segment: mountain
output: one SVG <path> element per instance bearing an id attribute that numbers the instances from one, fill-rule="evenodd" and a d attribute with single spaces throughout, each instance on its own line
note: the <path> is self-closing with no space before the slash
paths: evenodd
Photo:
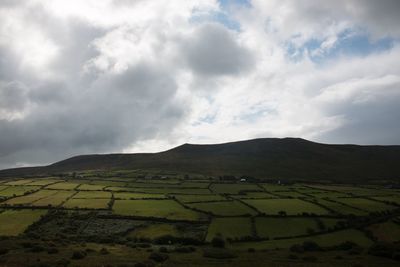
<path id="1" fill-rule="evenodd" d="M 234 175 L 238 176 L 245 175 L 268 179 L 325 180 L 331 180 L 341 182 L 360 182 L 370 180 L 400 180 L 400 146 L 376 146 L 342 145 L 321 144 L 297 138 L 264 138 L 228 143 L 203 145 L 185 144 L 164 152 L 156 153 L 90 155 L 76 156 L 47 166 L 10 169 L 0 171 L 0 176 L 32 175 L 71 171 L 94 170 L 154 169 L 159 170 L 198 173 L 209 175 Z"/>

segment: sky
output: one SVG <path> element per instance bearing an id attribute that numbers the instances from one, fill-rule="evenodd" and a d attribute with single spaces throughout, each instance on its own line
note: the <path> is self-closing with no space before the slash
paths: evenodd
<path id="1" fill-rule="evenodd" d="M 400 0 L 338 0 L 334 1 L 304 0 L 86 0 L 79 1 L 59 0 L 0 0 L 0 168 L 49 164 L 78 154 L 153 152 L 165 150 L 184 143 L 217 143 L 264 137 L 299 137 L 323 143 L 387 144 L 400 145 Z"/>

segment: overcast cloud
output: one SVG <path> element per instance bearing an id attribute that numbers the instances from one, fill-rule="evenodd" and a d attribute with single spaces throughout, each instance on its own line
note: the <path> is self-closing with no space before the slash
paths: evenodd
<path id="1" fill-rule="evenodd" d="M 0 1 L 0 168 L 51 163 L 77 154 L 94 153 L 158 151 L 183 143 L 214 143 L 261 137 L 278 137 L 293 136 L 329 143 L 387 144 L 400 144 L 400 0 L 346 0 L 328 1 L 306 0 L 236 0 L 219 2 L 215 0 L 130 1 L 124 0 L 89 0 L 79 1 L 57 0 L 20 0 L 16 1 Z"/>

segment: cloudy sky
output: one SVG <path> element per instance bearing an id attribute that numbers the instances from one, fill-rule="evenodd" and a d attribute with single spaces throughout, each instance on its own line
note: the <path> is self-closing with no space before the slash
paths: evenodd
<path id="1" fill-rule="evenodd" d="M 370 144 L 400 144 L 400 0 L 338 0 L 334 1 L 304 0 L 92 0 L 73 1 L 65 0 L 0 0 L 0 168 L 51 163 L 77 154 L 96 153 L 159 151 L 184 143 L 211 143 L 263 137 L 300 137 L 320 142 Z"/>

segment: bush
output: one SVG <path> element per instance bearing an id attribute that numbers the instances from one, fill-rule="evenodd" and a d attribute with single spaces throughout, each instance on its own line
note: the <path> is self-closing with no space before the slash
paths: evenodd
<path id="1" fill-rule="evenodd" d="M 294 244 L 296 245 L 292 245 L 290 248 L 291 253 L 292 252 L 299 253 L 303 253 L 304 251 L 304 250 L 303 246 L 299 244 Z"/>
<path id="2" fill-rule="evenodd" d="M 162 247 L 159 248 L 159 252 L 162 253 L 168 253 L 168 249 L 167 248 L 162 246 Z"/>
<path id="3" fill-rule="evenodd" d="M 316 262 L 317 260 L 318 259 L 314 256 L 306 256 L 302 258 L 304 260 L 302 261 L 312 262 Z"/>
<path id="4" fill-rule="evenodd" d="M 223 248 L 225 247 L 225 243 L 224 239 L 220 236 L 217 236 L 213 238 L 211 242 L 212 246 L 216 248 Z"/>
<path id="5" fill-rule="evenodd" d="M 61 259 L 56 262 L 56 266 L 63 267 L 67 267 L 70 263 L 71 262 L 67 259 L 63 258 L 64 259 Z"/>
<path id="6" fill-rule="evenodd" d="M 221 259 L 226 259 L 235 258 L 238 256 L 232 251 L 227 249 L 221 248 L 205 248 L 203 252 L 203 256 L 208 258 Z"/>
<path id="7" fill-rule="evenodd" d="M 153 260 L 157 262 L 163 262 L 167 260 L 170 257 L 166 254 L 155 252 L 154 252 L 149 255 L 149 259 Z"/>
<path id="8" fill-rule="evenodd" d="M 109 252 L 107 248 L 101 248 L 100 253 L 101 255 L 105 255 L 109 254 Z"/>
<path id="9" fill-rule="evenodd" d="M 53 247 L 49 248 L 47 250 L 48 255 L 49 254 L 57 254 L 59 252 L 57 248 Z"/>
<path id="10" fill-rule="evenodd" d="M 139 262 L 135 264 L 134 263 L 134 267 L 153 267 L 155 266 L 154 262 L 150 261 L 142 261 L 144 262 Z"/>
<path id="11" fill-rule="evenodd" d="M 400 253 L 400 244 L 384 243 L 377 243 L 370 247 L 369 251 L 368 249 L 368 254 L 381 257 L 391 258 L 396 260 L 400 259 L 399 255 Z"/>
<path id="12" fill-rule="evenodd" d="M 43 246 L 39 245 L 35 245 L 29 250 L 32 252 L 36 253 L 44 251 L 45 249 Z"/>
<path id="13" fill-rule="evenodd" d="M 182 247 L 176 247 L 174 251 L 176 252 L 183 253 L 190 253 L 195 251 L 197 249 L 194 247 L 180 246 Z"/>
<path id="14" fill-rule="evenodd" d="M 81 251 L 74 251 L 71 258 L 76 260 L 85 258 L 87 254 L 85 253 L 87 252 Z"/>
<path id="15" fill-rule="evenodd" d="M 317 251 L 321 250 L 320 246 L 315 242 L 311 241 L 305 241 L 302 246 L 303 246 L 304 251 Z"/>

